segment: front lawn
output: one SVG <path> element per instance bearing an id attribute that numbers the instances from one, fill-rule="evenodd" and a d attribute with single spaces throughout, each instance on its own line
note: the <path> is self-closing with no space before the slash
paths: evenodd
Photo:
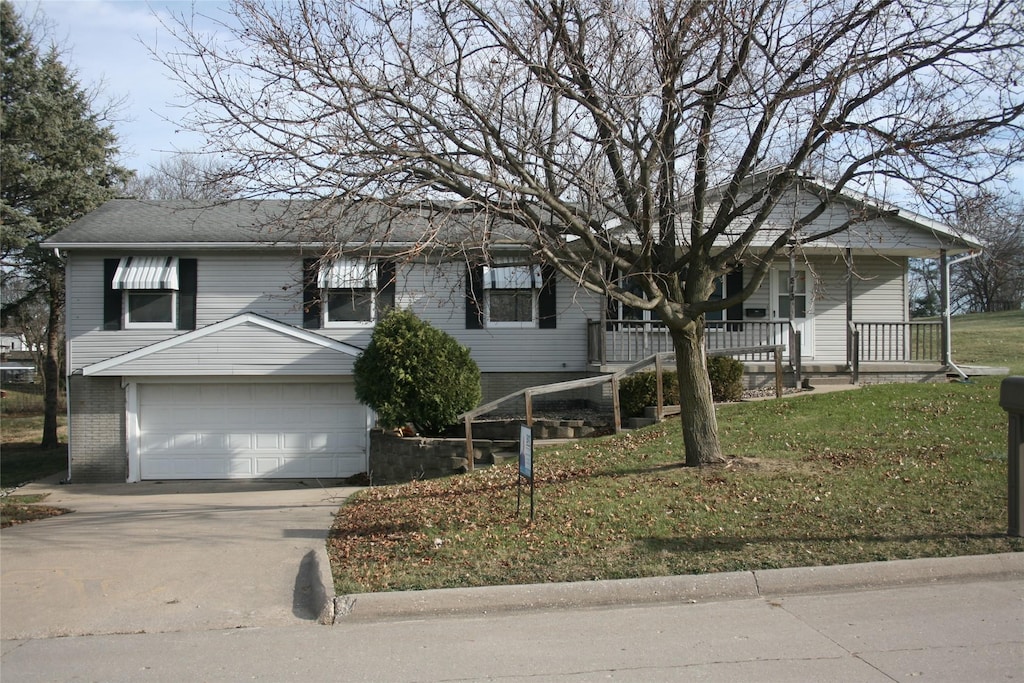
<path id="1" fill-rule="evenodd" d="M 38 504 L 41 500 L 34 496 L 8 495 L 10 491 L 26 483 L 55 474 L 67 472 L 67 443 L 53 449 L 42 449 L 39 445 L 41 439 L 43 419 L 41 412 L 41 401 L 31 387 L 20 387 L 16 389 L 5 388 L 3 414 L 0 420 L 0 528 L 65 513 L 67 510 Z M 58 418 L 58 437 L 66 439 L 65 417 L 61 414 Z"/>
<path id="2" fill-rule="evenodd" d="M 731 461 L 726 467 L 683 469 L 680 432 L 675 420 L 631 433 L 537 450 L 536 522 L 527 521 L 528 501 L 517 518 L 514 467 L 497 467 L 462 476 L 364 490 L 339 511 L 328 542 L 338 593 L 655 576 L 1024 550 L 1024 539 L 1006 537 L 1006 415 L 998 405 L 999 378 L 963 384 L 884 385 L 843 392 L 719 407 L 723 446 Z"/>
<path id="3" fill-rule="evenodd" d="M 0 424 L 0 482 L 0 488 L 7 489 L 67 470 L 67 444 L 63 443 L 55 449 L 42 449 L 39 445 L 41 439 L 43 419 L 41 415 L 4 415 Z M 65 416 L 58 417 L 58 435 L 62 440 L 66 439 Z"/>

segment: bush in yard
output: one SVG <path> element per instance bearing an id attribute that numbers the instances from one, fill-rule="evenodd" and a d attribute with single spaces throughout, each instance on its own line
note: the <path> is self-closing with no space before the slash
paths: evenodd
<path id="1" fill-rule="evenodd" d="M 635 417 L 642 416 L 646 407 L 656 405 L 657 397 L 656 372 L 640 372 L 624 378 L 619 382 L 619 395 L 620 409 L 624 417 Z M 742 379 L 744 367 L 741 361 L 732 358 L 719 356 L 708 357 L 707 361 L 713 399 L 718 402 L 741 400 L 744 391 Z M 666 405 L 679 404 L 679 388 L 675 371 L 663 371 L 663 400 Z"/>
<path id="2" fill-rule="evenodd" d="M 421 320 L 411 312 L 392 309 L 377 323 L 369 344 L 356 360 L 354 368 L 355 390 L 357 398 L 375 410 L 381 427 L 394 428 L 412 424 L 424 435 L 439 435 L 448 427 L 456 423 L 458 415 L 476 406 L 481 398 L 480 373 L 468 350 L 449 335 Z"/>
<path id="3" fill-rule="evenodd" d="M 724 356 L 712 356 L 707 358 L 708 371 L 712 389 L 712 395 L 715 402 L 728 401 L 737 401 L 742 398 L 744 389 L 743 384 L 743 378 L 744 366 L 742 362 L 736 359 Z"/>
<path id="4" fill-rule="evenodd" d="M 623 378 L 619 383 L 619 394 L 620 410 L 623 417 L 636 417 L 643 416 L 645 407 L 657 405 L 657 384 L 655 372 L 641 372 Z M 663 389 L 663 399 L 665 404 L 679 404 L 679 394 L 677 376 L 674 371 L 663 371 L 662 375 Z"/>

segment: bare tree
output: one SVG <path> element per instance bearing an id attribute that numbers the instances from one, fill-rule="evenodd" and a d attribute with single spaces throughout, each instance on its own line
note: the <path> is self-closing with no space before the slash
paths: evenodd
<path id="1" fill-rule="evenodd" d="M 820 225 L 834 196 L 853 183 L 885 178 L 941 206 L 966 187 L 997 177 L 1022 156 L 1024 17 L 1014 0 L 691 0 L 687 1 L 529 0 L 377 0 L 339 3 L 323 0 L 270 3 L 236 0 L 224 27 L 234 35 L 229 42 L 196 31 L 186 16 L 175 27 L 182 48 L 164 58 L 195 105 L 188 126 L 205 133 L 213 150 L 234 155 L 234 171 L 252 194 L 300 196 L 341 204 L 367 198 L 395 205 L 410 201 L 433 205 L 439 215 L 452 205 L 513 222 L 529 236 L 536 257 L 587 289 L 657 314 L 670 330 L 676 352 L 687 465 L 712 463 L 723 459 L 703 351 L 704 315 L 742 302 L 758 289 L 774 257 L 844 230 L 867 214 Z M 779 203 L 809 175 L 830 179 L 811 201 L 796 205 L 785 224 L 775 220 Z M 725 299 L 712 299 L 715 279 L 743 267 L 744 290 Z"/>
<path id="2" fill-rule="evenodd" d="M 958 214 L 960 228 L 981 240 L 984 249 L 979 257 L 959 265 L 952 275 L 952 295 L 955 309 L 967 312 L 989 312 L 1021 309 L 1024 304 L 1024 203 L 1004 195 L 984 192 L 962 204 Z"/>
<path id="3" fill-rule="evenodd" d="M 126 196 L 151 200 L 175 200 L 184 199 L 202 201 L 217 201 L 237 196 L 239 192 L 236 176 L 231 173 L 229 167 L 210 157 L 195 153 L 180 153 L 162 158 L 159 164 L 148 173 L 136 175 L 127 181 L 120 192 Z"/>

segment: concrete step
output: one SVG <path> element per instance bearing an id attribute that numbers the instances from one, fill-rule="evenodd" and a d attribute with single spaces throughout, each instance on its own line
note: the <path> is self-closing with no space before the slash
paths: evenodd
<path id="1" fill-rule="evenodd" d="M 657 420 L 653 418 L 642 417 L 633 417 L 628 419 L 627 424 L 627 429 L 637 429 L 655 424 L 657 423 Z"/>
<path id="2" fill-rule="evenodd" d="M 807 380 L 810 386 L 828 386 L 847 385 L 852 384 L 852 376 L 822 376 L 818 377 L 811 377 Z"/>
<path id="3" fill-rule="evenodd" d="M 498 451 L 492 452 L 492 460 L 494 465 L 514 464 L 518 462 L 519 455 L 517 451 L 501 450 L 503 451 Z"/>

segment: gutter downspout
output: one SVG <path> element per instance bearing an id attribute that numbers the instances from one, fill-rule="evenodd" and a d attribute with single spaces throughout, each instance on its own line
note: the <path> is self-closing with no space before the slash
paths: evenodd
<path id="1" fill-rule="evenodd" d="M 73 426 L 71 416 L 71 411 L 72 403 L 70 399 L 71 383 L 71 368 L 73 368 L 70 342 L 67 335 L 67 319 L 65 315 L 65 338 L 64 342 L 65 350 L 65 402 L 67 445 L 67 463 L 66 467 L 67 475 L 60 483 L 65 484 L 71 483 L 71 479 L 72 451 L 71 447 Z M 55 246 L 53 249 L 54 254 L 58 259 L 62 259 L 60 248 Z M 67 283 L 65 278 L 65 297 L 67 292 Z"/>
<path id="2" fill-rule="evenodd" d="M 950 282 L 950 270 L 952 266 L 978 257 L 983 253 L 979 251 L 972 251 L 967 254 L 951 260 L 947 258 L 946 251 L 942 249 L 940 258 L 942 265 L 943 331 L 944 342 L 943 359 L 947 369 L 956 372 L 960 377 L 962 381 L 968 381 L 969 377 L 952 361 Z"/>

